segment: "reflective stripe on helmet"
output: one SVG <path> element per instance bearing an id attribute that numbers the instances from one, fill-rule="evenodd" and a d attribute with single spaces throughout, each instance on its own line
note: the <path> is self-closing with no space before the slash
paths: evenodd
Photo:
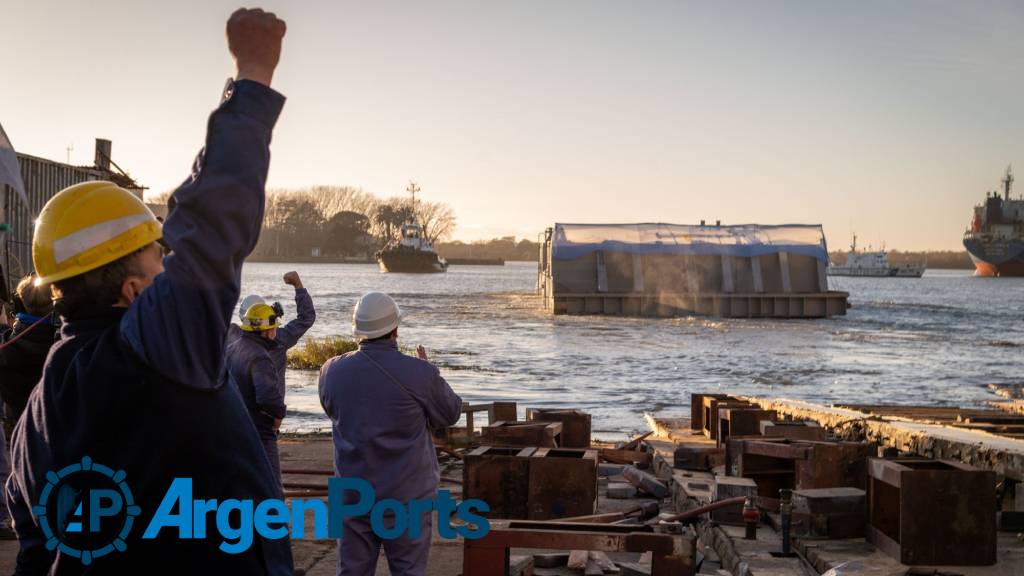
<path id="1" fill-rule="evenodd" d="M 55 263 L 60 264 L 131 230 L 135 227 L 150 221 L 153 217 L 148 213 L 141 213 L 102 222 L 77 231 L 53 242 L 53 251 Z"/>

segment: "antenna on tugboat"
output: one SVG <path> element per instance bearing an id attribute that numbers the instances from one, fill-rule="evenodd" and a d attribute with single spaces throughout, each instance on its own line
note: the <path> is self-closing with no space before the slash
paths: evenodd
<path id="1" fill-rule="evenodd" d="M 1012 164 L 1007 166 L 1006 175 L 1002 181 L 1004 188 L 1004 199 L 1009 202 L 1011 188 L 1014 181 L 1014 177 L 1012 174 Z"/>
<path id="2" fill-rule="evenodd" d="M 411 193 L 412 199 L 412 205 L 414 209 L 415 207 L 416 197 L 416 193 L 420 191 L 421 189 L 414 181 L 410 181 L 409 185 L 405 190 Z"/>

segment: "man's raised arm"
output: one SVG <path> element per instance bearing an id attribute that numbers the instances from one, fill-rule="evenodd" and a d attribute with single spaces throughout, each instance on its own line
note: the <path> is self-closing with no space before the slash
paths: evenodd
<path id="1" fill-rule="evenodd" d="M 316 314 L 312 299 L 309 293 L 304 287 L 297 272 L 292 271 L 285 274 L 284 281 L 295 288 L 295 299 L 297 310 L 297 317 L 279 328 L 275 340 L 281 345 L 287 348 L 293 347 L 315 322 Z"/>
<path id="2" fill-rule="evenodd" d="M 257 242 L 263 216 L 271 134 L 285 98 L 269 87 L 279 59 L 286 24 L 271 13 L 245 9 L 234 12 L 227 23 L 227 43 L 237 65 L 237 79 L 226 93 L 224 101 L 209 117 L 205 146 L 196 159 L 192 175 L 174 193 L 169 201 L 169 214 L 163 229 L 164 241 L 173 252 L 164 259 L 165 269 L 131 306 L 122 321 L 122 333 L 142 360 L 168 377 L 184 385 L 200 388 L 216 386 L 221 367 L 229 320 L 239 295 L 241 266 Z"/>

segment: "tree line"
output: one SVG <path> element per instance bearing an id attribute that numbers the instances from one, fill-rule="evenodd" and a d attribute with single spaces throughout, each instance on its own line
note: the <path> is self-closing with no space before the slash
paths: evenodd
<path id="1" fill-rule="evenodd" d="M 447 259 L 485 259 L 489 260 L 500 259 L 507 261 L 537 261 L 539 253 L 539 244 L 526 239 L 516 240 L 514 236 L 470 242 L 455 241 L 441 243 L 436 246 L 438 252 Z"/>
<path id="2" fill-rule="evenodd" d="M 310 188 L 269 190 L 267 194 L 264 218 L 259 241 L 252 255 L 256 258 L 308 257 L 314 254 L 325 257 L 369 257 L 378 249 L 397 239 L 400 234 L 402 224 L 414 215 L 424 229 L 424 236 L 433 243 L 449 239 L 456 228 L 456 217 L 451 207 L 444 203 L 416 200 L 415 206 L 410 198 L 398 197 L 380 198 L 359 188 L 344 186 L 315 186 Z M 166 196 L 162 195 L 149 200 L 153 202 L 166 202 Z"/>

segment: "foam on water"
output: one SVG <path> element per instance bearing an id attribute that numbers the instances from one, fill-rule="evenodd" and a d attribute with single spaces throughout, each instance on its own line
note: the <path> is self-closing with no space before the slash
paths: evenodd
<path id="1" fill-rule="evenodd" d="M 503 267 L 454 267 L 445 275 L 382 274 L 372 265 L 293 265 L 252 263 L 243 270 L 243 295 L 253 291 L 282 301 L 290 318 L 295 312 L 289 289 L 280 278 L 289 269 L 298 269 L 316 304 L 319 318 L 310 335 L 349 334 L 352 307 L 363 292 L 380 289 L 393 295 L 408 315 L 400 334 L 404 344 L 424 344 L 450 383 L 468 402 L 514 399 L 522 406 L 577 407 L 593 413 L 595 429 L 609 436 L 642 428 L 642 412 L 686 415 L 691 392 L 706 391 L 780 395 L 820 402 L 977 404 L 994 398 L 984 385 L 1022 383 L 1020 349 L 1024 343 L 1024 279 L 973 278 L 968 271 L 929 271 L 923 279 L 831 278 L 832 288 L 850 291 L 852 307 L 847 316 L 825 320 L 724 320 L 708 318 L 654 319 L 548 315 L 534 294 L 535 264 L 511 263 Z M 289 371 L 285 431 L 306 432 L 330 429 L 318 403 L 316 371 Z"/>

